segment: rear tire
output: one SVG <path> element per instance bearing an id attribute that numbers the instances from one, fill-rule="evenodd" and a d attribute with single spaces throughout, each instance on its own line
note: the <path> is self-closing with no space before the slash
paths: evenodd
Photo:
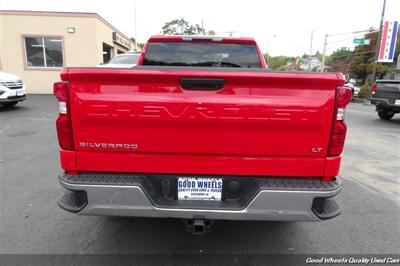
<path id="1" fill-rule="evenodd" d="M 379 118 L 383 120 L 390 120 L 395 114 L 396 113 L 392 110 L 379 110 L 378 113 Z"/>

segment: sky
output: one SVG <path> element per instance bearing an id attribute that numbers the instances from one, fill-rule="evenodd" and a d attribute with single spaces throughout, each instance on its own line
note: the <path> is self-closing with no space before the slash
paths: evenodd
<path id="1" fill-rule="evenodd" d="M 0 10 L 26 10 L 49 11 L 88 12 L 97 13 L 125 34 L 137 38 L 138 42 L 146 42 L 150 36 L 160 33 L 161 29 L 165 22 L 178 18 L 183 18 L 193 24 L 203 24 L 206 30 L 215 30 L 218 36 L 227 36 L 229 31 L 233 31 L 235 36 L 251 37 L 255 38 L 263 52 L 267 52 L 274 56 L 280 55 L 295 56 L 310 53 L 311 37 L 313 32 L 312 52 L 318 51 L 322 52 L 325 34 L 337 34 L 365 30 L 371 27 L 378 28 L 383 4 L 383 0 L 248 0 L 244 1 L 232 0 L 135 0 L 96 0 L 0 0 Z M 328 37 L 327 53 L 329 54 L 341 47 L 353 47 L 352 39 L 362 36 L 355 34 Z M 387 0 L 385 19 L 390 20 L 400 20 L 400 0 Z"/>

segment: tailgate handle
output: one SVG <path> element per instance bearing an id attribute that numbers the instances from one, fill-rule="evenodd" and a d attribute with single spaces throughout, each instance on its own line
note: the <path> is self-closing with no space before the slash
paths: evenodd
<path id="1" fill-rule="evenodd" d="M 192 90 L 199 90 L 210 91 L 217 90 L 221 89 L 224 85 L 224 79 L 212 78 L 181 78 L 180 80 L 180 84 L 183 89 Z"/>

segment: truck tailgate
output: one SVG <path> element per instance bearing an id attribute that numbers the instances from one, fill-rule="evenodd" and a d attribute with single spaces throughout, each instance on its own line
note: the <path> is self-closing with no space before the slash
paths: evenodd
<path id="1" fill-rule="evenodd" d="M 400 81 L 398 80 L 377 80 L 376 82 L 376 86 L 377 86 L 375 95 L 372 97 L 388 99 L 389 104 L 395 104 L 396 99 L 400 101 Z"/>
<path id="2" fill-rule="evenodd" d="M 270 73 L 265 71 L 207 70 L 202 69 L 184 70 L 176 68 L 139 67 L 135 69 L 69 69 L 65 79 L 69 80 L 70 105 L 74 138 L 76 163 L 78 171 L 103 171 L 145 173 L 220 174 L 251 175 L 296 176 L 310 177 L 323 175 L 326 153 L 328 146 L 334 110 L 335 91 L 338 81 L 337 74 L 322 74 Z M 208 88 L 186 89 L 182 87 L 182 78 L 200 80 L 212 79 L 224 82 L 220 89 L 212 90 Z"/>

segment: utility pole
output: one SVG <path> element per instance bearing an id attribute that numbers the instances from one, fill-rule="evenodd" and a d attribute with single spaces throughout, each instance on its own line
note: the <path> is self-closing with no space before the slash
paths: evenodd
<path id="1" fill-rule="evenodd" d="M 136 4 L 136 0 L 134 2 L 134 36 L 135 42 L 134 46 L 135 45 L 134 49 L 135 53 L 137 50 L 137 17 L 136 19 L 137 14 L 136 10 L 137 8 Z"/>
<path id="2" fill-rule="evenodd" d="M 325 65 L 326 49 L 327 44 L 328 34 L 325 34 L 324 44 L 323 49 L 323 55 L 322 59 L 321 72 L 324 72 Z"/>
<path id="3" fill-rule="evenodd" d="M 313 41 L 313 31 L 311 31 L 311 35 L 310 48 L 309 64 L 308 70 L 310 73 L 311 67 L 312 51 Z"/>
<path id="4" fill-rule="evenodd" d="M 206 35 L 204 28 L 204 21 L 202 18 L 201 22 L 201 26 L 203 33 L 203 35 Z"/>
<path id="5" fill-rule="evenodd" d="M 386 3 L 386 0 L 383 1 L 383 6 L 381 16 L 379 29 L 377 41 L 376 45 L 376 49 L 374 58 L 374 62 L 372 76 L 373 81 L 374 83 L 376 79 L 376 75 L 377 61 L 378 57 L 380 48 L 382 31 L 384 19 Z"/>

